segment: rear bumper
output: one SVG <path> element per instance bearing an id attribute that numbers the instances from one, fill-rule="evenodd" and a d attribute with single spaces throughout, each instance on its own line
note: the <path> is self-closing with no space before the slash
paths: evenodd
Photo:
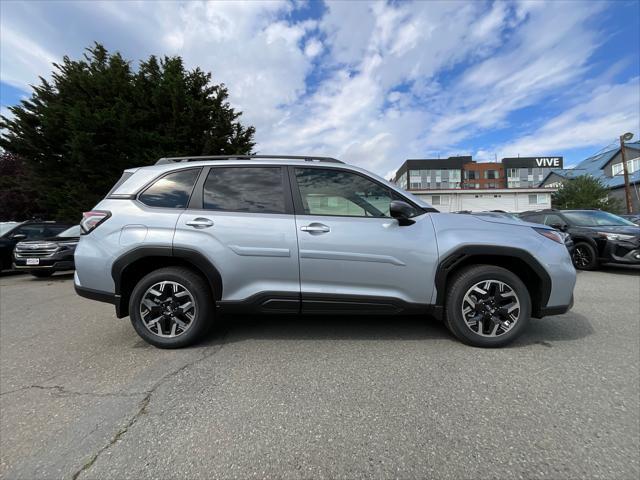
<path id="1" fill-rule="evenodd" d="M 116 311 L 116 315 L 118 318 L 122 318 L 121 311 L 121 297 L 113 293 L 96 290 L 84 287 L 77 285 L 74 281 L 74 288 L 77 294 L 82 297 L 101 302 L 105 303 L 114 304 Z"/>
<path id="2" fill-rule="evenodd" d="M 570 301 L 568 305 L 545 307 L 540 308 L 538 314 L 535 318 L 542 318 L 548 316 L 559 315 L 567 313 L 573 306 L 574 302 L 573 294 Z"/>

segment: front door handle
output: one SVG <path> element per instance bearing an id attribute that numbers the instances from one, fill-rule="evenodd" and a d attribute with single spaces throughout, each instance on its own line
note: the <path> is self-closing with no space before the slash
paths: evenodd
<path id="1" fill-rule="evenodd" d="M 315 223 L 315 222 L 305 226 L 301 226 L 301 231 L 307 232 L 313 234 L 326 233 L 330 232 L 330 228 L 326 225 L 319 223 Z"/>
<path id="2" fill-rule="evenodd" d="M 199 217 L 192 220 L 185 222 L 186 225 L 191 226 L 198 229 L 202 229 L 210 227 L 214 225 L 214 222 L 208 219 Z"/>

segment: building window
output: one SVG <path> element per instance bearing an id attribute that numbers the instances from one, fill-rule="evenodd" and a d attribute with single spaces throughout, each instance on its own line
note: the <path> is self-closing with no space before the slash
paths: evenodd
<path id="1" fill-rule="evenodd" d="M 470 180 L 475 180 L 476 178 L 476 172 L 474 171 L 465 171 L 466 178 Z"/>
<path id="2" fill-rule="evenodd" d="M 519 178 L 519 172 L 517 168 L 509 168 L 508 171 L 508 175 L 507 173 L 508 178 Z"/>
<path id="3" fill-rule="evenodd" d="M 434 195 L 430 198 L 432 198 L 431 204 L 434 205 L 440 205 L 440 201 L 441 199 L 439 195 Z"/>
<path id="4" fill-rule="evenodd" d="M 547 203 L 547 194 L 529 194 L 528 196 L 530 206 L 531 205 L 538 205 Z"/>
<path id="5" fill-rule="evenodd" d="M 486 170 L 485 173 L 485 178 L 488 179 L 496 179 L 497 177 L 497 171 L 495 170 Z"/>
<path id="6" fill-rule="evenodd" d="M 633 173 L 636 171 L 640 170 L 640 156 L 638 158 L 627 160 L 627 169 L 629 174 Z M 615 177 L 615 175 L 624 175 L 623 167 L 623 163 L 619 161 L 619 163 L 612 165 L 612 173 Z"/>

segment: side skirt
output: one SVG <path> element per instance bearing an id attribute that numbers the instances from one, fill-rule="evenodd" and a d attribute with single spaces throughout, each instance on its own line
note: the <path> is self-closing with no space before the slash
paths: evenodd
<path id="1" fill-rule="evenodd" d="M 324 294 L 300 294 L 289 292 L 261 292 L 243 300 L 237 301 L 224 300 L 216 302 L 217 309 L 222 313 L 263 313 L 314 314 L 367 315 L 426 315 L 441 318 L 441 308 L 434 305 L 411 303 L 390 297 Z"/>

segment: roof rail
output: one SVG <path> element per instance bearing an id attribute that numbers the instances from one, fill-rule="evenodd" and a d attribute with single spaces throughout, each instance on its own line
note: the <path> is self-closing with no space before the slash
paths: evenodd
<path id="1" fill-rule="evenodd" d="M 213 161 L 236 160 L 272 159 L 285 160 L 300 160 L 312 162 L 345 163 L 332 157 L 308 156 L 271 155 L 216 155 L 212 156 L 198 156 L 176 157 L 170 157 L 160 158 L 155 165 L 196 161 Z"/>

